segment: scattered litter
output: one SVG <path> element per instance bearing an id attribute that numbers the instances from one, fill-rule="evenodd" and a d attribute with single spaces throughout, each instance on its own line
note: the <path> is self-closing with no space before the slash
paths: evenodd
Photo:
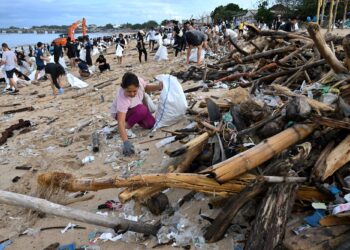
<path id="1" fill-rule="evenodd" d="M 75 229 L 73 228 L 77 226 L 77 225 L 71 223 L 67 223 L 69 224 L 62 230 L 61 231 L 62 235 L 63 234 L 69 230 L 71 229 Z"/>
<path id="2" fill-rule="evenodd" d="M 90 155 L 91 156 L 87 156 L 82 160 L 82 164 L 85 164 L 93 162 L 95 159 L 95 157 Z"/>

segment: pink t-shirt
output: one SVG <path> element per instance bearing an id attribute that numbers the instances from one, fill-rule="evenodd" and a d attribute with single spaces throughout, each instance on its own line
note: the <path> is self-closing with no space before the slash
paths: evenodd
<path id="1" fill-rule="evenodd" d="M 115 118 L 117 113 L 119 112 L 123 113 L 127 113 L 128 109 L 132 108 L 138 105 L 143 103 L 144 94 L 145 88 L 147 84 L 142 78 L 138 78 L 140 87 L 139 88 L 137 93 L 135 97 L 131 98 L 132 97 L 127 97 L 123 88 L 120 88 L 116 95 L 111 108 L 111 114 L 113 118 Z"/>

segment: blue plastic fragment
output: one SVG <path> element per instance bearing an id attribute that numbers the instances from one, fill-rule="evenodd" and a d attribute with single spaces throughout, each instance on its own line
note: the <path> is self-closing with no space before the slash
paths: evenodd
<path id="1" fill-rule="evenodd" d="M 12 241 L 11 240 L 7 240 L 3 242 L 0 244 L 0 250 L 4 250 L 5 248 L 11 244 L 12 244 Z"/>
<path id="2" fill-rule="evenodd" d="M 317 227 L 320 226 L 319 222 L 325 215 L 325 211 L 327 211 L 322 209 L 319 209 L 315 210 L 314 214 L 311 215 L 304 218 L 304 221 L 309 224 L 309 225 L 313 227 Z"/>
<path id="3" fill-rule="evenodd" d="M 329 191 L 334 195 L 335 195 L 341 192 L 341 190 L 340 190 L 334 185 L 330 185 L 328 188 Z"/>
<path id="4" fill-rule="evenodd" d="M 59 250 L 75 250 L 76 249 L 75 244 L 76 243 L 73 243 L 65 245 L 59 247 Z"/>

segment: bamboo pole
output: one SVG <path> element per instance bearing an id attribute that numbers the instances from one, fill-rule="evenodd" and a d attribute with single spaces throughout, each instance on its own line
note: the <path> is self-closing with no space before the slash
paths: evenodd
<path id="1" fill-rule="evenodd" d="M 111 228 L 116 228 L 120 230 L 128 230 L 132 231 L 146 234 L 151 235 L 157 235 L 158 227 L 153 225 L 141 223 L 115 217 L 106 217 L 89 212 L 72 208 L 54 203 L 50 202 L 46 200 L 30 196 L 0 190 L 0 203 L 9 205 L 18 206 L 34 210 L 53 215 L 87 223 L 100 226 Z"/>
<path id="2" fill-rule="evenodd" d="M 338 10 L 339 0 L 336 0 L 336 3 L 334 13 L 332 24 L 332 32 L 334 30 L 334 26 L 336 21 L 337 12 Z"/>
<path id="3" fill-rule="evenodd" d="M 330 32 L 331 31 L 333 16 L 334 0 L 331 0 L 331 3 L 329 11 L 328 27 L 327 32 Z"/>
<path id="4" fill-rule="evenodd" d="M 344 4 L 345 4 L 344 8 L 343 21 L 342 29 L 344 29 L 346 19 L 347 15 L 348 3 L 349 1 L 348 0 L 344 0 Z"/>
<path id="5" fill-rule="evenodd" d="M 314 131 L 315 127 L 314 125 L 301 125 L 299 124 L 285 130 L 263 141 L 259 144 L 254 147 L 232 157 L 220 163 L 215 165 L 213 169 L 206 172 L 214 176 L 216 180 L 220 183 L 224 183 L 250 170 L 255 168 L 261 164 L 265 162 L 292 145 L 308 136 Z"/>
<path id="6" fill-rule="evenodd" d="M 320 24 L 322 28 L 324 24 L 324 17 L 326 4 L 326 0 L 323 0 L 322 3 L 322 12 L 321 16 L 322 16 Z"/>
<path id="7" fill-rule="evenodd" d="M 316 14 L 317 19 L 317 23 L 320 24 L 320 20 L 319 22 L 320 18 L 319 20 L 320 14 L 320 10 L 322 2 L 322 0 L 318 0 L 317 9 L 317 16 Z"/>

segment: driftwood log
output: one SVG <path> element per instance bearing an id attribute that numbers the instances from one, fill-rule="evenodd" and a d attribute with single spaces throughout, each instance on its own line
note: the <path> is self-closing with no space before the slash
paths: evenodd
<path id="1" fill-rule="evenodd" d="M 348 71 L 344 66 L 337 58 L 333 52 L 331 50 L 326 43 L 326 42 L 322 35 L 320 30 L 320 26 L 316 23 L 310 23 L 308 29 L 308 31 L 315 44 L 315 45 L 322 56 L 324 58 L 334 71 L 336 73 L 347 73 Z"/>
<path id="2" fill-rule="evenodd" d="M 132 231 L 149 235 L 156 235 L 158 230 L 157 226 L 132 221 L 115 217 L 105 217 L 97 214 L 76 209 L 50 202 L 46 200 L 38 198 L 20 194 L 0 190 L 0 203 L 32 209 L 41 212 L 54 215 L 87 223 L 110 228 L 114 228 L 123 231 Z"/>

